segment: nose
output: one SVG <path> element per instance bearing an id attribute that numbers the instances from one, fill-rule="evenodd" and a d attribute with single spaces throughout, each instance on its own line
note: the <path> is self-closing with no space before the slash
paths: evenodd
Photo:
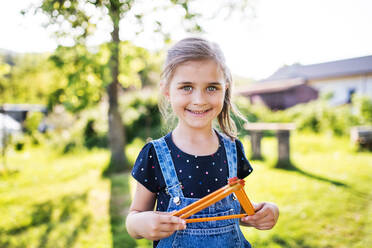
<path id="1" fill-rule="evenodd" d="M 195 105 L 203 105 L 207 103 L 207 99 L 205 95 L 203 90 L 196 90 L 193 92 L 192 103 Z"/>

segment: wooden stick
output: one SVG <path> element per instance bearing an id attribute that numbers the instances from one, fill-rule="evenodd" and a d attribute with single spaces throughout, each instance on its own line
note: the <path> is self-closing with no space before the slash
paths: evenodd
<path id="1" fill-rule="evenodd" d="M 242 208 L 245 210 L 246 214 L 250 215 L 254 215 L 255 213 L 255 212 L 254 208 L 245 192 L 243 188 L 242 188 L 235 192 L 235 194 L 240 203 Z"/>
<path id="2" fill-rule="evenodd" d="M 210 217 L 201 218 L 189 219 L 185 219 L 186 223 L 202 222 L 209 221 L 225 220 L 228 219 L 239 218 L 247 216 L 247 214 L 237 214 L 233 215 L 222 216 Z"/>
<path id="3" fill-rule="evenodd" d="M 244 190 L 244 180 L 236 178 L 230 178 L 228 185 L 225 186 L 208 195 L 189 205 L 180 210 L 176 211 L 171 215 L 176 216 L 186 220 L 186 223 L 209 221 L 237 218 L 243 217 L 249 215 L 254 215 L 255 211 Z M 234 192 L 246 213 L 247 214 L 239 214 L 224 216 L 211 217 L 191 219 L 186 219 L 187 218 L 205 208 L 224 198 Z"/>
<path id="4" fill-rule="evenodd" d="M 222 187 L 219 189 L 210 194 L 195 202 L 187 206 L 182 209 L 177 211 L 172 214 L 174 216 L 180 216 L 185 213 L 191 210 L 195 207 L 199 205 L 201 202 L 206 201 L 212 198 L 213 198 L 221 193 L 225 190 L 229 188 L 231 186 L 227 185 L 223 187 Z"/>
<path id="5" fill-rule="evenodd" d="M 242 187 L 242 185 L 240 184 L 236 184 L 234 185 L 229 187 L 223 191 L 219 194 L 211 198 L 209 198 L 205 201 L 203 198 L 196 202 L 199 202 L 194 208 L 183 214 L 179 217 L 185 219 L 194 214 L 207 207 L 220 200 L 224 198 L 228 195 L 236 191 Z"/>

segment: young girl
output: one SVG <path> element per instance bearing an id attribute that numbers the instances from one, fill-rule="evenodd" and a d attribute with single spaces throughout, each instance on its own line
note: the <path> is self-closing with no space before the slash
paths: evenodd
<path id="1" fill-rule="evenodd" d="M 236 127 L 230 116 L 231 111 L 238 114 L 234 109 L 231 100 L 232 79 L 223 55 L 217 44 L 198 38 L 187 38 L 176 43 L 168 52 L 162 77 L 161 89 L 165 104 L 161 108 L 163 115 L 169 116 L 166 112 L 166 104 L 170 105 L 171 109 L 177 118 L 177 124 L 174 130 L 162 138 L 146 144 L 141 151 L 136 161 L 131 175 L 137 180 L 137 189 L 126 220 L 127 232 L 135 239 L 143 238 L 154 240 L 154 247 L 160 248 L 167 247 L 251 247 L 240 231 L 238 219 L 234 219 L 192 223 L 186 224 L 184 220 L 178 217 L 171 216 L 169 212 L 178 210 L 194 202 L 227 184 L 227 179 L 232 177 L 245 178 L 253 171 L 245 156 L 242 144 L 236 137 Z M 261 230 L 271 229 L 276 223 L 279 213 L 277 206 L 272 203 L 265 202 L 257 204 L 253 203 L 256 213 L 240 219 L 240 224 L 254 227 Z M 233 195 L 229 196 L 190 217 L 195 218 L 240 214 L 241 210 L 239 202 Z M 216 118 L 222 132 L 216 131 L 213 127 L 213 122 Z M 156 211 L 154 211 L 156 201 Z"/>

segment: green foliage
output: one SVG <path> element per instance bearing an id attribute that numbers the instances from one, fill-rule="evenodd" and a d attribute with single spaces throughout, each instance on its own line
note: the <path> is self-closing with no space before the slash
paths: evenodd
<path id="1" fill-rule="evenodd" d="M 157 94 L 154 94 L 154 91 L 146 90 L 148 91 L 141 91 L 128 93 L 122 98 L 120 111 L 122 116 L 126 131 L 127 140 L 130 144 L 135 137 L 145 140 L 150 137 L 153 138 L 157 138 L 161 136 L 164 132 L 162 129 L 162 121 L 160 112 L 158 108 L 158 98 Z"/>
<path id="2" fill-rule="evenodd" d="M 79 43 L 83 43 L 86 39 L 89 36 L 95 32 L 97 24 L 97 20 L 94 18 L 102 18 L 102 16 L 98 10 L 98 13 L 94 13 L 86 11 L 86 9 L 98 8 L 102 8 L 103 1 L 81 1 L 59 0 L 43 0 L 40 6 L 37 7 L 37 11 L 41 11 L 49 17 L 50 21 L 47 25 L 55 25 L 59 27 L 56 30 L 56 36 L 60 38 L 64 37 L 69 36 Z"/>
<path id="3" fill-rule="evenodd" d="M 28 134 L 34 134 L 37 130 L 38 132 L 38 128 L 44 116 L 43 113 L 39 112 L 29 112 L 24 123 L 24 126 Z"/>
<path id="4" fill-rule="evenodd" d="M 301 131 L 324 132 L 330 132 L 335 135 L 341 136 L 349 133 L 349 128 L 352 126 L 357 124 L 356 116 L 353 115 L 351 111 L 351 107 L 347 105 L 342 106 L 334 107 L 329 106 L 326 101 L 321 99 L 321 100 L 314 101 L 309 103 L 295 106 L 285 111 L 289 118 L 296 123 L 297 128 Z"/>
<path id="5" fill-rule="evenodd" d="M 97 147 L 106 148 L 108 147 L 107 131 L 107 115 L 105 107 L 103 105 L 99 105 L 80 112 L 79 114 L 71 115 L 70 113 L 60 110 L 60 114 L 53 113 L 48 119 L 49 124 L 57 128 L 47 134 L 51 137 L 51 141 L 54 147 L 64 153 L 68 153 L 77 151 L 81 149 L 92 149 Z M 55 123 L 61 118 L 70 119 L 60 126 L 60 123 Z"/>
<path id="6" fill-rule="evenodd" d="M 30 103 L 45 104 L 49 93 L 59 87 L 61 82 L 61 76 L 55 66 L 48 59 L 49 54 L 14 54 L 10 55 L 0 55 L 0 96 L 1 102 L 12 103 Z"/>
<path id="7" fill-rule="evenodd" d="M 121 85 L 125 88 L 132 88 L 139 89 L 150 86 L 151 87 L 155 86 L 158 81 L 160 77 L 161 64 L 163 55 L 162 53 L 151 53 L 144 48 L 136 46 L 127 41 L 120 43 L 120 51 L 119 58 L 120 63 L 119 74 L 119 81 Z"/>
<path id="8" fill-rule="evenodd" d="M 54 128 L 45 135 L 48 137 L 48 143 L 63 153 L 73 152 L 79 149 L 99 147 L 108 148 L 108 138 L 107 134 L 108 130 L 107 117 L 107 105 L 102 103 L 93 107 L 84 110 L 74 115 L 66 111 L 63 106 L 58 106 L 55 111 L 50 113 L 46 119 L 46 123 Z M 123 94 L 120 100 L 120 111 L 123 118 L 123 126 L 126 130 L 127 143 L 130 143 L 137 139 L 144 141 L 150 138 L 157 138 L 164 134 L 162 127 L 162 121 L 160 113 L 158 109 L 157 100 L 157 95 L 149 90 L 144 90 L 140 91 L 133 91 Z"/>
<path id="9" fill-rule="evenodd" d="M 48 99 L 48 107 L 50 111 L 56 104 L 63 104 L 68 111 L 77 112 L 89 107 L 93 106 L 99 102 L 104 92 L 103 83 L 104 82 L 109 80 L 109 72 L 107 66 L 108 56 L 103 49 L 96 53 L 91 53 L 84 45 L 79 45 L 72 47 L 58 47 L 54 54 L 49 58 L 59 69 L 64 78 L 65 84 L 51 92 Z"/>
<path id="10" fill-rule="evenodd" d="M 88 48 L 82 45 L 77 45 L 73 47 L 59 47 L 50 58 L 50 59 L 60 71 L 64 78 L 65 84 L 51 92 L 48 98 L 48 109 L 52 110 L 55 105 L 63 104 L 67 110 L 75 113 L 96 105 L 101 100 L 104 95 L 105 89 L 112 81 L 109 65 L 110 52 L 107 44 L 103 44 L 94 50 Z M 146 49 L 135 46 L 128 42 L 122 42 L 121 45 L 122 54 L 119 58 L 121 62 L 120 65 L 119 81 L 124 88 L 135 88 L 139 89 L 145 86 L 150 86 L 154 84 L 156 78 L 158 78 L 160 69 L 160 60 L 161 56 L 158 54 L 150 54 Z"/>
<path id="11" fill-rule="evenodd" d="M 3 61 L 6 60 L 0 56 L 0 96 L 3 97 L 2 91 L 3 93 L 5 90 L 6 85 L 9 85 L 9 77 L 8 77 L 11 70 L 11 66 Z"/>
<path id="12" fill-rule="evenodd" d="M 372 99 L 366 96 L 356 95 L 355 95 L 352 100 L 352 103 L 355 111 L 359 118 L 360 122 L 360 124 L 365 125 L 370 124 L 371 126 L 372 122 Z"/>
<path id="13" fill-rule="evenodd" d="M 351 105 L 345 105 L 332 107 L 328 103 L 326 97 L 303 104 L 299 104 L 285 110 L 276 111 L 272 111 L 263 105 L 258 104 L 252 105 L 247 98 L 239 97 L 236 100 L 237 107 L 250 122 L 292 122 L 296 124 L 296 129 L 300 131 L 307 131 L 317 133 L 321 133 L 328 132 L 337 136 L 348 135 L 350 127 L 357 125 L 372 124 L 372 101 L 368 97 L 360 96 L 356 96 Z"/>
<path id="14" fill-rule="evenodd" d="M 24 122 L 25 133 L 23 137 L 16 142 L 16 147 L 19 148 L 23 148 L 23 145 L 27 144 L 30 145 L 38 145 L 45 140 L 42 134 L 38 131 L 39 126 L 44 118 L 44 114 L 40 112 L 29 112 L 27 115 L 26 119 Z"/>
<path id="15" fill-rule="evenodd" d="M 95 120 L 91 119 L 89 119 L 85 126 L 83 134 L 84 142 L 84 146 L 85 146 L 90 149 L 94 147 L 101 147 L 106 148 L 108 147 L 108 143 L 107 134 L 105 133 L 99 133 L 96 129 L 95 124 Z"/>

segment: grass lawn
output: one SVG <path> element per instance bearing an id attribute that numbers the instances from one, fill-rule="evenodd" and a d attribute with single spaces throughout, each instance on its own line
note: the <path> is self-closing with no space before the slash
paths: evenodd
<path id="1" fill-rule="evenodd" d="M 7 165 L 11 170 L 10 174 L 0 174 L 0 248 L 29 247 L 107 247 L 111 248 L 132 247 L 152 247 L 151 242 L 144 240 L 133 240 L 125 231 L 124 221 L 130 201 L 130 191 L 134 184 L 127 172 L 109 177 L 102 176 L 102 172 L 106 167 L 110 154 L 104 150 L 85 151 L 62 156 L 47 148 L 37 148 L 20 152 L 10 152 L 7 159 Z M 262 161 L 251 161 L 255 172 L 246 179 L 246 192 L 253 201 L 272 201 L 278 204 L 281 212 L 278 224 L 272 231 L 262 231 L 243 227 L 243 231 L 249 241 L 256 247 L 338 247 L 370 247 L 372 243 L 372 153 L 355 151 L 346 138 L 334 138 L 316 135 L 293 134 L 291 138 L 291 156 L 293 167 L 287 170 L 273 168 L 277 154 L 276 138 L 264 138 L 262 145 L 263 154 L 266 160 Z M 143 143 L 137 142 L 127 148 L 133 162 Z M 249 139 L 243 139 L 248 158 L 250 153 Z"/>

